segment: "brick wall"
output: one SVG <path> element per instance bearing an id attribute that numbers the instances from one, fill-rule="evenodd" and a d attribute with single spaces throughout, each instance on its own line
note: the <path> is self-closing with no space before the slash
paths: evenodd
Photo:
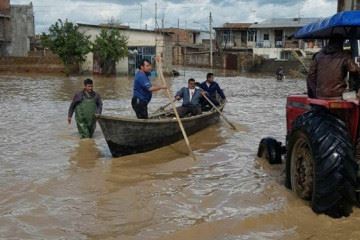
<path id="1" fill-rule="evenodd" d="M 46 73 L 59 73 L 64 72 L 64 67 L 61 61 L 58 57 L 0 57 L 0 72 L 23 72 Z"/>

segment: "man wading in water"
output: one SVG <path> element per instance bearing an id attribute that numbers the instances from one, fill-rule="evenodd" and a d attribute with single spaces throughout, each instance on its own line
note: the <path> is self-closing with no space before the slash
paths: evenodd
<path id="1" fill-rule="evenodd" d="M 81 138 L 90 138 L 92 137 L 96 127 L 96 121 L 95 114 L 101 114 L 102 110 L 102 101 L 100 97 L 93 89 L 93 81 L 90 79 L 85 79 L 84 82 L 84 88 L 81 92 L 76 93 L 71 104 L 69 108 L 68 115 L 68 123 L 71 124 L 72 116 L 75 110 L 75 117 L 77 125 L 78 130 Z"/>

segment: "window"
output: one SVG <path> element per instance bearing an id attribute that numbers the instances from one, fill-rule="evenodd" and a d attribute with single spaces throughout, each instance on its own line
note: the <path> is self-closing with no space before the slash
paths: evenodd
<path id="1" fill-rule="evenodd" d="M 223 42 L 228 43 L 226 42 L 231 42 L 232 40 L 232 32 L 228 30 L 227 30 L 223 32 Z"/>
<path id="2" fill-rule="evenodd" d="M 269 34 L 267 33 L 266 35 L 265 33 L 263 39 L 264 41 L 269 40 Z"/>
<path id="3" fill-rule="evenodd" d="M 282 51 L 281 54 L 280 58 L 282 59 L 280 60 L 288 60 L 292 59 L 292 53 L 288 51 Z"/>
<path id="4" fill-rule="evenodd" d="M 256 42 L 256 36 L 257 38 L 256 31 L 249 31 L 248 34 L 248 41 L 251 42 Z"/>

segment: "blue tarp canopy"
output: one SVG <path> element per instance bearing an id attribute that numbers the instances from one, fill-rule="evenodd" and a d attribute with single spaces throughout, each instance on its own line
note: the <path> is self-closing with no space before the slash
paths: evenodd
<path id="1" fill-rule="evenodd" d="M 330 38 L 334 34 L 340 34 L 347 38 L 355 38 L 360 39 L 360 11 L 344 11 L 332 16 L 314 23 L 306 25 L 296 32 L 294 36 L 298 39 L 326 39 Z"/>

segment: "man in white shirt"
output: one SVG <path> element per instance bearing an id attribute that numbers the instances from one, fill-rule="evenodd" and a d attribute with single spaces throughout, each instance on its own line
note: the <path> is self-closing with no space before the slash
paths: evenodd
<path id="1" fill-rule="evenodd" d="M 203 93 L 202 90 L 199 89 L 195 87 L 195 80 L 191 78 L 188 81 L 188 87 L 185 87 L 181 88 L 176 94 L 174 99 L 179 100 L 183 99 L 183 101 L 182 106 L 177 108 L 180 117 L 182 117 L 186 116 L 190 114 L 193 116 L 200 114 L 201 114 L 201 108 L 200 99 Z"/>

